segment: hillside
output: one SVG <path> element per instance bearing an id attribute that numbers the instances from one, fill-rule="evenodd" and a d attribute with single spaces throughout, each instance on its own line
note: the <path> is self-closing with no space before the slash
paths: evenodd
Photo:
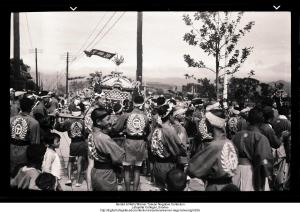
<path id="1" fill-rule="evenodd" d="M 188 79 L 188 80 L 183 77 L 181 78 L 172 77 L 168 78 L 156 78 L 144 77 L 143 81 L 146 82 L 147 86 L 159 88 L 164 89 L 171 89 L 177 86 L 178 90 L 181 90 L 182 85 L 186 85 L 188 83 L 192 83 L 196 81 L 194 80 Z M 57 78 L 56 74 L 41 74 L 41 78 L 43 81 L 44 89 L 48 90 L 55 89 L 56 87 L 57 81 L 59 85 L 60 84 L 65 85 L 65 74 L 60 74 Z M 291 84 L 292 83 L 281 80 L 276 81 L 267 83 L 270 85 L 274 85 L 276 83 L 283 83 L 284 85 L 284 89 L 290 96 L 291 94 Z M 34 79 L 35 75 L 31 74 Z M 213 80 L 210 81 L 213 82 Z"/>

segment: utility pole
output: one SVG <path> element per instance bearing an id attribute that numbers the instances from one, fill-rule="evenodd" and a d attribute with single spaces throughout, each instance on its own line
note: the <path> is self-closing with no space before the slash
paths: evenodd
<path id="1" fill-rule="evenodd" d="M 58 71 L 56 74 L 56 89 L 58 92 Z"/>
<path id="2" fill-rule="evenodd" d="M 43 81 L 41 79 L 41 89 L 44 90 L 43 85 Z"/>
<path id="3" fill-rule="evenodd" d="M 75 56 L 70 55 L 70 54 L 68 51 L 66 54 L 62 55 L 62 57 L 65 61 L 66 59 L 66 97 L 68 100 L 69 94 L 68 94 L 69 92 L 68 82 L 69 80 L 69 61 L 75 58 L 73 57 Z"/>
<path id="4" fill-rule="evenodd" d="M 38 73 L 37 60 L 37 48 L 35 48 L 35 57 L 36 71 L 36 84 L 38 80 Z M 38 87 L 36 89 L 38 92 Z"/>
<path id="5" fill-rule="evenodd" d="M 68 70 L 69 56 L 69 52 L 67 52 L 66 65 L 66 96 L 68 100 Z"/>
<path id="6" fill-rule="evenodd" d="M 223 101 L 225 98 L 224 105 L 225 106 L 227 107 L 228 91 L 228 75 L 227 70 L 225 70 L 224 81 L 223 96 Z M 227 63 L 227 60 L 228 54 L 226 50 L 225 55 L 225 62 L 224 67 L 225 67 Z M 227 49 L 227 45 L 226 43 L 226 48 L 224 49 Z"/>
<path id="7" fill-rule="evenodd" d="M 143 56 L 142 39 L 142 24 L 143 14 L 142 12 L 138 12 L 137 17 L 137 62 L 136 79 L 138 81 L 140 81 L 140 87 L 142 84 L 142 71 L 143 73 L 142 66 Z"/>
<path id="8" fill-rule="evenodd" d="M 37 54 L 39 53 L 43 53 L 43 50 L 41 49 L 34 48 L 36 49 L 30 49 L 29 52 L 31 53 L 35 53 L 35 61 L 36 77 L 36 91 L 39 91 L 39 85 L 38 87 L 39 77 L 38 71 Z"/>
<path id="9" fill-rule="evenodd" d="M 13 41 L 14 49 L 14 57 L 15 61 L 14 70 L 16 71 L 16 75 L 15 75 L 17 79 L 18 80 L 20 76 L 20 37 L 19 20 L 19 13 L 13 13 L 13 29 L 14 43 Z"/>
<path id="10" fill-rule="evenodd" d="M 41 89 L 42 91 L 43 89 L 42 90 L 41 85 L 42 80 L 41 82 L 41 76 L 39 72 L 38 74 L 38 79 L 39 79 L 38 83 L 38 87 L 40 87 Z"/>

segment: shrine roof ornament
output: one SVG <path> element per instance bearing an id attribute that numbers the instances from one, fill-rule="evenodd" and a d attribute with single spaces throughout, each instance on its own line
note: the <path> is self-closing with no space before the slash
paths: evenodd
<path id="1" fill-rule="evenodd" d="M 122 72 L 120 72 L 112 71 L 111 74 L 104 76 L 101 82 L 101 85 L 104 87 L 118 88 L 123 89 L 128 89 L 130 90 L 134 89 L 134 83 L 128 78 L 124 76 L 122 76 Z"/>

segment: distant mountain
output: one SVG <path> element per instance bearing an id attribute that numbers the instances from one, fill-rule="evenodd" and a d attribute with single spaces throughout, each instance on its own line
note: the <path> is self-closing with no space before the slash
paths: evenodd
<path id="1" fill-rule="evenodd" d="M 180 77 L 159 78 L 145 77 L 144 76 L 143 81 L 147 86 L 165 89 L 170 89 L 175 88 L 176 85 L 179 91 L 180 90 L 181 90 L 182 85 L 186 85 L 188 83 L 194 83 L 197 81 L 190 79 L 185 79 L 184 76 Z M 50 90 L 56 88 L 57 82 L 58 80 L 58 84 L 62 84 L 65 85 L 65 75 L 61 73 L 60 73 L 58 77 L 54 74 L 47 74 L 42 73 L 40 78 L 44 81 L 43 82 L 44 89 Z M 284 86 L 284 90 L 289 94 L 287 95 L 291 95 L 291 82 L 289 82 L 282 80 L 277 80 L 279 81 L 267 82 L 266 83 L 273 86 L 277 83 L 282 83 Z M 35 73 L 31 73 L 31 77 L 32 75 L 35 82 Z M 211 83 L 214 81 L 210 79 Z M 134 76 L 130 78 L 134 79 Z"/>
<path id="2" fill-rule="evenodd" d="M 187 80 L 183 77 L 181 78 L 177 77 L 179 78 L 174 77 L 166 78 L 153 78 L 145 77 L 144 80 L 147 84 L 150 83 L 158 83 L 167 84 L 171 86 L 179 86 L 186 85 L 188 83 L 195 82 L 195 80 L 190 80 L 192 79 Z"/>

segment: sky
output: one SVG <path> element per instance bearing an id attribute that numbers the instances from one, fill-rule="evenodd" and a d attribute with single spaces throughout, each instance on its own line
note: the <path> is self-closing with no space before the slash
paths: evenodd
<path id="1" fill-rule="evenodd" d="M 29 51 L 35 47 L 43 52 L 38 54 L 38 70 L 43 74 L 58 74 L 62 79 L 65 75 L 66 63 L 64 56 L 68 51 L 74 59 L 83 50 L 97 49 L 118 54 L 124 56 L 124 63 L 117 69 L 130 77 L 135 78 L 136 68 L 136 48 L 137 12 L 118 12 L 113 16 L 113 12 L 70 12 L 42 12 L 20 13 L 20 51 L 21 57 L 25 63 L 32 67 L 32 74 L 35 70 L 35 55 Z M 184 34 L 190 31 L 190 27 L 185 25 L 182 19 L 183 14 L 194 14 L 191 12 L 143 12 L 143 75 L 145 80 L 152 78 L 181 78 L 185 81 L 184 74 L 193 74 L 198 78 L 205 78 L 214 79 L 214 73 L 208 70 L 188 67 L 183 58 L 183 54 L 188 54 L 204 61 L 206 65 L 214 69 L 214 58 L 207 56 L 199 47 L 189 46 L 183 39 Z M 241 21 L 241 27 L 250 21 L 255 21 L 255 24 L 250 32 L 240 40 L 238 47 L 254 47 L 253 51 L 241 68 L 239 72 L 234 75 L 238 77 L 246 77 L 250 70 L 255 70 L 255 78 L 267 82 L 282 80 L 290 82 L 291 72 L 291 16 L 289 12 L 245 12 Z M 69 76 L 87 76 L 89 73 L 102 70 L 103 74 L 108 74 L 117 68 L 112 60 L 108 60 L 97 56 L 88 57 L 84 55 L 80 58 L 71 63 L 69 69 Z M 11 49 L 13 49 L 13 34 L 11 28 Z M 12 50 L 9 57 L 13 57 Z"/>

